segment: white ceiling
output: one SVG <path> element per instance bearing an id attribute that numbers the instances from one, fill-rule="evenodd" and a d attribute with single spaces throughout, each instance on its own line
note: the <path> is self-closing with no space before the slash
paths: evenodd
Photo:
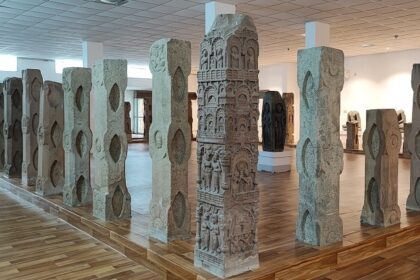
<path id="1" fill-rule="evenodd" d="M 81 44 L 82 40 L 104 42 L 104 49 L 106 57 L 126 58 L 132 63 L 147 64 L 149 47 L 154 41 L 163 37 L 170 37 L 192 41 L 192 56 L 194 65 L 198 60 L 198 49 L 204 33 L 204 4 L 209 0 L 131 0 L 125 5 L 118 7 L 96 3 L 92 0 L 0 0 L 0 19 L 0 54 L 13 54 L 25 57 L 48 58 L 81 58 Z M 331 24 L 331 46 L 344 50 L 347 56 L 420 48 L 420 1 L 415 0 L 257 0 L 224 0 L 225 3 L 236 4 L 239 12 L 251 15 L 257 27 L 260 41 L 260 65 L 296 61 L 296 50 L 304 46 L 304 21 L 315 20 Z M 365 44 L 374 46 L 361 47 Z M 394 39 L 394 35 L 398 35 L 398 39 Z"/>

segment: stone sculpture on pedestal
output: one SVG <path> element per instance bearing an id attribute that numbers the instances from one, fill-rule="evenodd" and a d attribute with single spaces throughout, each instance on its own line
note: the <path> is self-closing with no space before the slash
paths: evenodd
<path id="1" fill-rule="evenodd" d="M 367 110 L 366 117 L 366 129 L 363 135 L 363 147 L 365 154 L 365 197 L 361 217 L 361 223 L 385 227 L 400 223 L 401 212 L 398 203 L 398 155 L 401 144 L 401 135 L 399 131 L 397 116 L 394 109 L 381 109 L 379 110 Z"/>
<path id="2" fill-rule="evenodd" d="M 358 123 L 348 122 L 346 124 L 347 131 L 346 146 L 347 151 L 348 150 L 358 150 L 359 148 L 359 144 L 358 129 L 359 131 Z"/>
<path id="3" fill-rule="evenodd" d="M 5 158 L 5 148 L 4 127 L 4 90 L 5 90 L 2 83 L 0 83 L 0 171 L 2 171 L 4 170 Z"/>
<path id="4" fill-rule="evenodd" d="M 92 133 L 89 127 L 90 94 L 92 86 L 91 77 L 91 70 L 88 68 L 64 68 L 62 77 L 63 81 L 64 97 L 64 114 L 65 118 L 64 129 L 65 170 L 64 186 L 63 193 L 63 202 L 67 205 L 72 207 L 91 203 L 92 199 L 92 193 L 90 179 L 90 151 L 92 144 Z"/>
<path id="5" fill-rule="evenodd" d="M 412 123 L 411 130 L 409 135 L 405 135 L 408 139 L 408 148 L 411 154 L 410 184 L 410 191 L 409 195 L 407 199 L 406 208 L 411 210 L 420 211 L 420 64 L 414 64 L 412 70 L 411 84 L 413 91 Z"/>
<path id="6" fill-rule="evenodd" d="M 286 116 L 287 114 L 286 120 L 287 118 L 286 125 L 286 144 L 290 145 L 294 145 L 294 98 L 294 94 L 290 92 L 284 92 L 282 96 L 282 98 L 285 104 L 286 108 Z"/>
<path id="7" fill-rule="evenodd" d="M 259 100 L 258 77 L 258 56 L 259 52 L 258 37 L 255 26 L 250 16 L 238 15 L 219 15 L 201 44 L 199 70 L 197 74 L 198 84 L 198 120 L 197 153 L 198 175 L 196 221 L 196 242 L 194 258 L 194 264 L 220 277 L 229 277 L 259 267 L 257 235 L 258 197 L 259 193 L 255 178 L 257 169 Z"/>
<path id="8" fill-rule="evenodd" d="M 64 118 L 64 97 L 62 84 L 49 81 L 45 81 L 42 88 L 40 98 L 40 112 L 38 132 L 38 174 L 36 184 L 36 192 L 41 195 L 46 196 L 62 193 L 64 182 L 64 157 L 63 140 Z"/>
<path id="9" fill-rule="evenodd" d="M 341 50 L 325 47 L 308 48 L 298 51 L 298 83 L 301 91 L 300 110 L 300 139 L 297 146 L 297 168 L 299 175 L 299 195 L 298 216 L 296 226 L 296 235 L 297 239 L 309 244 L 323 246 L 342 241 L 343 228 L 341 219 L 339 215 L 339 189 L 340 177 L 343 167 L 343 150 L 339 132 L 340 94 L 344 81 L 344 55 Z"/>
<path id="10" fill-rule="evenodd" d="M 190 235 L 190 208 L 188 200 L 188 162 L 190 155 L 191 132 L 188 120 L 188 76 L 191 70 L 191 42 L 173 39 L 160 39 L 153 44 L 150 51 L 150 70 L 153 75 L 153 120 L 150 130 L 150 154 L 152 158 L 152 199 L 150 205 L 150 221 L 149 226 L 150 236 L 166 243 L 178 239 L 188 239 Z"/>
<path id="11" fill-rule="evenodd" d="M 43 83 L 43 79 L 40 70 L 36 69 L 27 69 L 22 72 L 23 83 L 22 122 L 23 144 L 22 180 L 23 184 L 29 186 L 35 186 L 38 172 L 38 141 L 37 137 L 38 132 L 39 118 L 40 96 Z"/>
<path id="12" fill-rule="evenodd" d="M 23 87 L 21 78 L 8 78 L 3 81 L 4 91 L 4 125 L 3 129 L 4 139 L 4 149 L 5 153 L 4 162 L 5 160 L 4 169 L 5 175 L 10 178 L 17 177 L 21 177 L 22 173 L 22 152 L 23 148 L 22 139 L 22 128 L 21 124 L 22 118 L 22 93 Z"/>
<path id="13" fill-rule="evenodd" d="M 131 106 L 130 102 L 124 102 L 124 124 L 125 132 L 127 136 L 127 141 L 130 142 L 132 141 L 132 135 L 131 124 L 131 120 L 130 116 Z"/>
<path id="14" fill-rule="evenodd" d="M 276 91 L 269 91 L 264 93 L 263 102 L 262 120 L 263 132 L 263 150 L 271 152 L 282 152 L 284 148 L 286 133 L 286 118 L 287 116 L 285 104 L 282 99 L 280 93 Z"/>
<path id="15" fill-rule="evenodd" d="M 96 62 L 93 67 L 93 85 L 95 96 L 95 117 L 96 117 L 94 133 L 93 149 L 95 180 L 93 192 L 93 215 L 98 218 L 105 220 L 131 218 L 131 198 L 126 185 L 125 174 L 125 162 L 127 154 L 127 140 L 124 128 L 124 95 L 127 84 L 127 60 L 120 60 L 104 59 Z"/>

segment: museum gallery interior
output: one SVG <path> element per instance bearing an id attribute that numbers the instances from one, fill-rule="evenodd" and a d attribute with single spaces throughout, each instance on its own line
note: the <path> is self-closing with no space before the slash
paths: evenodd
<path id="1" fill-rule="evenodd" d="M 420 2 L 415 0 L 140 0 L 0 0 L 0 279 L 250 279 L 420 279 Z"/>

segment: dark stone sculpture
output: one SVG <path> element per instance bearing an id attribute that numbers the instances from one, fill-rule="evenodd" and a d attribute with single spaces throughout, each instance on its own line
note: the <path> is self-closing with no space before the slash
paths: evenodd
<path id="1" fill-rule="evenodd" d="M 263 103 L 262 119 L 263 133 L 263 150 L 271 152 L 282 152 L 284 149 L 286 134 L 286 107 L 284 102 L 279 92 L 275 91 L 269 91 L 264 94 Z"/>

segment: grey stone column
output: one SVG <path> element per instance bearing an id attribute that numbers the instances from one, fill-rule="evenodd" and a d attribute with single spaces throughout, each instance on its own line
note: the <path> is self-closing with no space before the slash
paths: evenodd
<path id="1" fill-rule="evenodd" d="M 93 215 L 98 218 L 105 220 L 131 218 L 131 198 L 126 185 L 125 174 L 125 162 L 127 154 L 127 140 L 124 128 L 124 95 L 127 85 L 127 60 L 119 60 L 105 59 L 95 62 L 92 70 L 93 76 L 93 85 L 95 97 L 95 124 L 93 146 L 94 168 L 93 209 Z"/>
<path id="2" fill-rule="evenodd" d="M 38 132 L 39 118 L 40 97 L 43 81 L 41 71 L 37 69 L 27 69 L 22 71 L 23 88 L 22 119 L 23 147 L 22 178 L 22 184 L 29 186 L 35 186 L 37 177 L 38 167 L 38 141 L 37 136 Z"/>
<path id="3" fill-rule="evenodd" d="M 358 123 L 348 122 L 346 124 L 347 130 L 346 145 L 346 149 L 349 150 L 358 150 L 359 148 L 359 142 L 358 129 L 359 131 Z"/>
<path id="4" fill-rule="evenodd" d="M 389 226 L 399 223 L 401 214 L 398 204 L 398 156 L 401 145 L 401 137 L 396 113 L 394 109 L 382 109 L 378 110 L 367 110 L 366 117 L 366 129 L 363 135 L 363 147 L 365 154 L 365 194 L 364 203 L 361 216 L 361 222 L 367 224 L 381 226 Z"/>
<path id="5" fill-rule="evenodd" d="M 190 235 L 190 208 L 188 200 L 188 162 L 190 155 L 191 133 L 188 121 L 188 76 L 191 71 L 191 44 L 187 41 L 172 39 L 160 39 L 153 44 L 150 51 L 150 69 L 153 75 L 153 120 L 150 130 L 150 137 L 149 146 L 152 159 L 152 199 L 150 205 L 150 221 L 149 226 L 150 236 L 163 242 L 167 242 L 178 239 L 188 239 Z"/>
<path id="6" fill-rule="evenodd" d="M 407 199 L 406 208 L 411 210 L 420 211 L 420 64 L 414 64 L 412 69 L 411 86 L 412 84 L 413 94 L 412 121 L 411 130 L 409 135 L 405 135 L 404 137 L 408 137 L 408 148 L 411 154 L 410 184 L 410 191 L 409 195 Z"/>
<path id="7" fill-rule="evenodd" d="M 3 87 L 3 83 L 0 83 L 0 171 L 2 171 L 4 170 L 5 158 L 5 150 L 4 148 L 5 146 L 4 127 L 4 92 L 5 88 Z"/>
<path id="8" fill-rule="evenodd" d="M 89 127 L 89 122 L 90 94 L 92 86 L 91 77 L 91 70 L 88 68 L 65 68 L 62 74 L 64 94 L 64 116 L 65 120 L 63 141 L 65 153 L 65 173 L 63 195 L 63 202 L 72 207 L 91 203 L 92 199 L 92 193 L 90 179 L 90 152 L 92 144 L 92 133 Z"/>
<path id="9" fill-rule="evenodd" d="M 259 109 L 258 58 L 259 52 L 258 37 L 254 23 L 248 15 L 219 15 L 201 44 L 199 70 L 197 74 L 198 84 L 198 111 L 199 127 L 197 139 L 197 155 L 198 175 L 196 221 L 196 242 L 194 258 L 194 264 L 220 277 L 228 277 L 259 267 L 257 228 L 259 191 L 255 180 L 258 157 L 258 125 Z"/>
<path id="10" fill-rule="evenodd" d="M 59 194 L 63 192 L 64 178 L 64 158 L 63 139 L 64 117 L 63 91 L 62 84 L 45 80 L 41 91 L 40 102 L 40 113 L 38 133 L 38 175 L 36 185 L 36 192 L 44 196 Z"/>
<path id="11" fill-rule="evenodd" d="M 339 133 L 340 95 L 344 81 L 344 55 L 341 50 L 325 47 L 298 50 L 298 83 L 301 91 L 300 108 L 300 138 L 296 148 L 297 168 L 299 175 L 299 197 L 298 214 L 296 226 L 296 236 L 298 240 L 309 244 L 323 246 L 342 241 L 343 230 L 342 221 L 339 215 L 339 189 L 340 177 L 343 167 L 343 149 Z"/>
<path id="12" fill-rule="evenodd" d="M 22 78 L 8 78 L 3 81 L 4 91 L 4 125 L 3 129 L 4 137 L 5 161 L 4 170 L 6 177 L 13 178 L 22 176 L 22 152 L 23 148 L 22 139 L 22 128 L 21 124 L 22 116 Z"/>
<path id="13" fill-rule="evenodd" d="M 294 145 L 294 98 L 294 94 L 292 93 L 284 92 L 282 96 L 284 102 L 286 107 L 287 118 L 286 125 L 286 144 L 290 145 Z"/>
<path id="14" fill-rule="evenodd" d="M 125 130 L 127 137 L 127 141 L 130 142 L 132 141 L 132 135 L 131 124 L 131 120 L 130 116 L 131 106 L 130 102 L 124 102 L 124 124 Z"/>

